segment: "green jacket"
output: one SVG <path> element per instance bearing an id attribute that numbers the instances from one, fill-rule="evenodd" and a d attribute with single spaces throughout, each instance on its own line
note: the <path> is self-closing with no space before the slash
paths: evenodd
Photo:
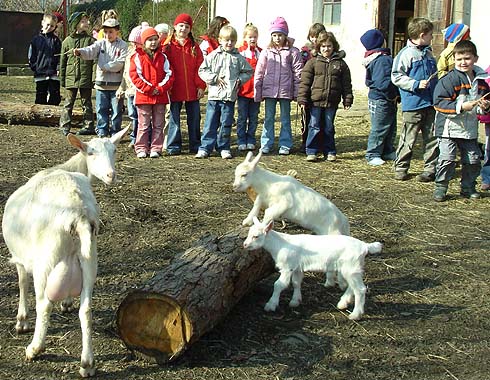
<path id="1" fill-rule="evenodd" d="M 65 38 L 62 44 L 60 66 L 60 83 L 62 87 L 69 88 L 92 88 L 94 81 L 93 77 L 95 64 L 93 60 L 84 60 L 79 57 L 74 56 L 72 51 L 68 52 L 70 50 L 76 48 L 81 48 L 89 46 L 96 40 L 86 33 L 77 34 L 73 33 Z"/>

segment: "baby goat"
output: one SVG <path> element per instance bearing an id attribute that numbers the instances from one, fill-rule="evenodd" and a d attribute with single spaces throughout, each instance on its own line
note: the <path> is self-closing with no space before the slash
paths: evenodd
<path id="1" fill-rule="evenodd" d="M 68 142 L 81 151 L 65 163 L 39 172 L 10 196 L 6 203 L 2 223 L 3 237 L 12 256 L 11 261 L 17 268 L 20 293 L 16 329 L 20 334 L 29 331 L 27 294 L 28 290 L 28 273 L 32 273 L 36 297 L 36 320 L 33 340 L 26 349 L 26 360 L 31 360 L 44 351 L 47 329 L 53 302 L 65 300 L 64 308 L 70 308 L 73 296 L 80 296 L 79 316 L 82 330 L 82 348 L 80 374 L 84 377 L 92 376 L 96 373 L 92 344 L 92 294 L 97 272 L 96 236 L 99 225 L 99 209 L 91 187 L 90 178 L 96 177 L 108 184 L 114 183 L 116 177 L 114 165 L 115 146 L 129 129 L 125 128 L 110 139 L 94 139 L 86 144 L 73 135 L 68 135 Z"/>
<path id="2" fill-rule="evenodd" d="M 258 217 L 261 207 L 265 209 L 263 221 L 266 223 L 272 220 L 286 219 L 298 224 L 307 229 L 311 230 L 319 235 L 337 234 L 346 235 L 350 234 L 349 222 L 344 214 L 331 202 L 327 198 L 310 188 L 302 184 L 290 175 L 279 175 L 262 168 L 257 165 L 261 157 L 261 152 L 253 159 L 253 153 L 249 152 L 244 161 L 236 167 L 233 187 L 234 191 L 244 192 L 251 188 L 255 191 L 256 195 L 253 207 L 241 224 L 246 225 L 251 225 L 254 217 Z"/>
<path id="3" fill-rule="evenodd" d="M 368 244 L 352 237 L 339 235 L 291 235 L 273 231 L 273 220 L 266 224 L 260 223 L 258 219 L 254 217 L 254 225 L 250 227 L 248 235 L 243 244 L 245 249 L 252 250 L 263 248 L 270 253 L 280 273 L 279 279 L 275 282 L 272 296 L 264 307 L 265 311 L 275 311 L 278 305 L 281 292 L 288 287 L 291 280 L 293 285 L 293 296 L 288 306 L 295 307 L 302 302 L 301 284 L 305 271 L 320 271 L 324 272 L 335 268 L 340 286 L 345 291 L 337 305 L 338 309 L 346 309 L 354 300 L 354 308 L 349 317 L 352 320 L 359 320 L 364 313 L 364 308 L 366 288 L 362 280 L 365 256 L 369 253 L 380 253 L 383 245 L 378 242 Z"/>

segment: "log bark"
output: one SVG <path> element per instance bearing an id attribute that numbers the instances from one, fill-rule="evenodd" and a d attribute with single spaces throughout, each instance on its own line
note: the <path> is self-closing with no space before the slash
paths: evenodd
<path id="1" fill-rule="evenodd" d="M 62 106 L 45 105 L 0 101 L 0 122 L 7 124 L 50 125 L 58 125 L 62 109 Z M 81 110 L 74 109 L 72 119 L 73 122 L 79 122 L 83 121 L 83 115 Z"/>
<path id="2" fill-rule="evenodd" d="M 142 287 L 126 295 L 117 311 L 116 321 L 118 333 L 128 348 L 143 357 L 150 357 L 160 364 L 165 364 L 174 360 L 203 335 L 219 323 L 247 292 L 253 288 L 257 282 L 274 272 L 274 264 L 270 254 L 262 250 L 248 251 L 241 248 L 248 229 L 242 228 L 219 237 L 205 235 L 192 247 L 175 257 L 163 270 L 159 272 Z"/>

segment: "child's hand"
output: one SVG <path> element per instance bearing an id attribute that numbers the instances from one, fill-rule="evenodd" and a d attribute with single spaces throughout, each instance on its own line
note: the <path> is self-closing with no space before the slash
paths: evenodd
<path id="1" fill-rule="evenodd" d="M 471 111 L 474 107 L 478 105 L 479 100 L 473 100 L 471 101 L 467 101 L 462 103 L 461 108 L 464 111 Z"/>
<path id="2" fill-rule="evenodd" d="M 80 56 L 82 54 L 80 53 L 78 48 L 74 48 L 73 50 L 73 54 L 76 56 Z"/>
<path id="3" fill-rule="evenodd" d="M 205 91 L 204 89 L 198 88 L 197 91 L 197 95 L 198 99 L 201 99 L 204 95 Z"/>
<path id="4" fill-rule="evenodd" d="M 490 106 L 490 101 L 480 98 L 478 102 L 479 105 L 481 109 L 485 111 L 485 112 L 489 110 Z"/>
<path id="5" fill-rule="evenodd" d="M 159 90 L 155 88 L 154 90 L 153 88 L 152 95 L 154 96 L 159 95 Z"/>
<path id="6" fill-rule="evenodd" d="M 218 78 L 217 83 L 218 87 L 221 89 L 223 89 L 227 87 L 226 82 L 223 78 L 219 77 L 221 78 Z"/>
<path id="7" fill-rule="evenodd" d="M 429 81 L 425 80 L 421 80 L 419 83 L 419 89 L 426 89 L 428 86 Z"/>

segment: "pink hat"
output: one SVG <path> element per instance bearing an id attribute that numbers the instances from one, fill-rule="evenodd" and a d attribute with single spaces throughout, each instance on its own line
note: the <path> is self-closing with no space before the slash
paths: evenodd
<path id="1" fill-rule="evenodd" d="M 143 43 L 141 41 L 142 26 L 141 25 L 137 25 L 139 26 L 134 27 L 131 31 L 128 38 L 128 41 L 131 42 L 139 44 Z"/>
<path id="2" fill-rule="evenodd" d="M 282 17 L 277 17 L 271 24 L 270 28 L 269 30 L 271 34 L 279 32 L 287 36 L 289 32 L 288 24 L 287 24 L 286 20 Z"/>
<path id="3" fill-rule="evenodd" d="M 177 16 L 174 22 L 174 25 L 176 25 L 180 23 L 187 23 L 192 29 L 193 21 L 190 15 L 188 14 L 182 13 Z"/>
<path id="4" fill-rule="evenodd" d="M 153 36 L 157 36 L 158 38 L 158 34 L 157 32 L 154 28 L 150 27 L 145 29 L 144 29 L 141 34 L 141 42 L 143 45 L 146 41 L 148 39 Z"/>

